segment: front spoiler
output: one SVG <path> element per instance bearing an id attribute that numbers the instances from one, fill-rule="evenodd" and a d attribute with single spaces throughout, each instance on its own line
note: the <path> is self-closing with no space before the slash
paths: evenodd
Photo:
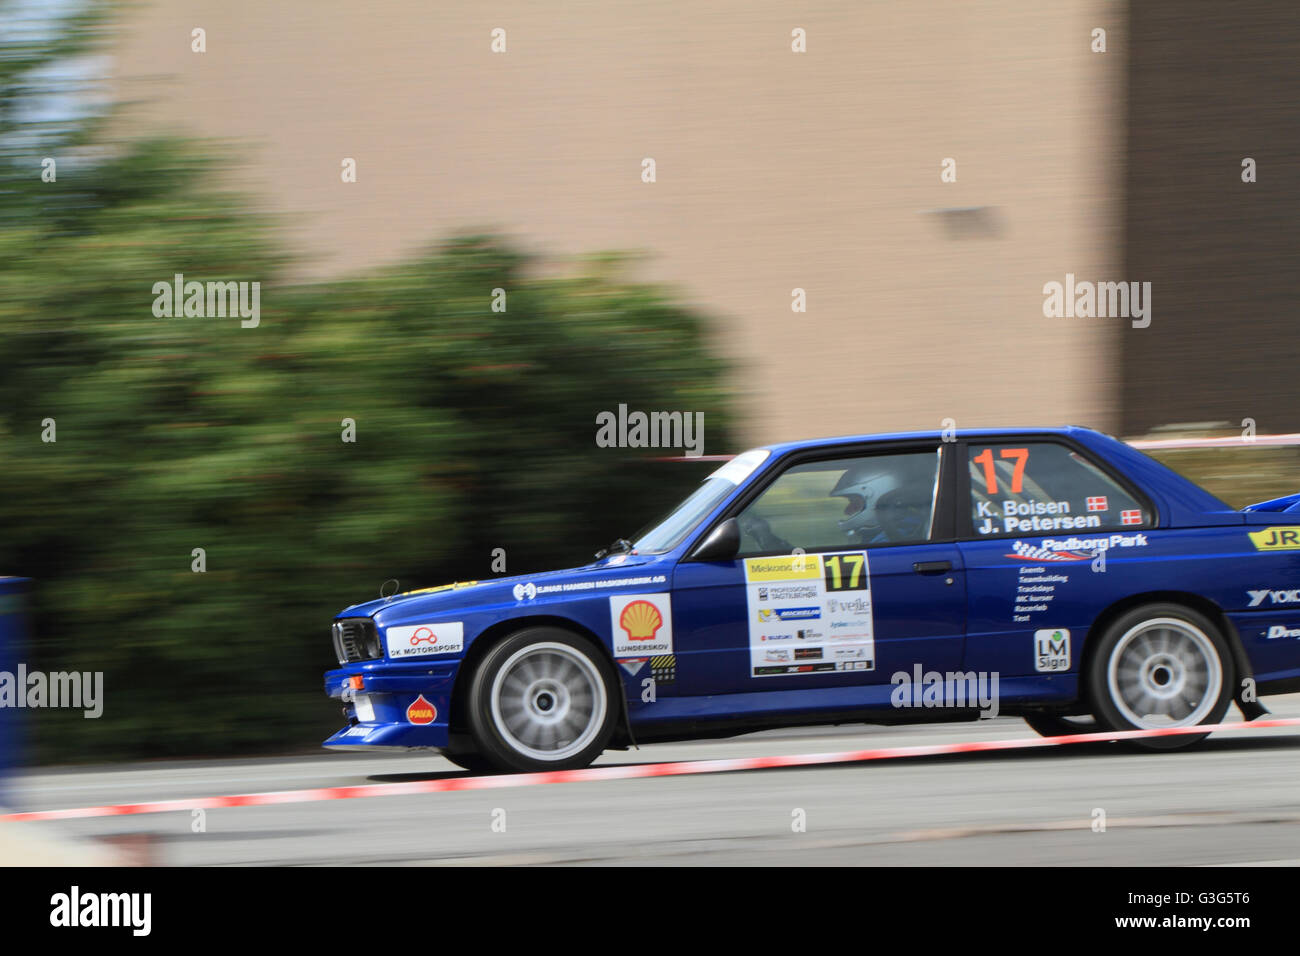
<path id="1" fill-rule="evenodd" d="M 381 750 L 438 750 L 448 746 L 451 697 L 458 661 L 414 664 L 375 662 L 351 665 L 325 674 L 325 690 L 329 697 L 342 701 L 348 724 L 322 743 L 327 749 L 360 751 Z M 408 709 L 421 697 L 435 709 L 434 719 L 430 723 L 414 724 L 408 717 Z M 368 719 L 360 720 L 355 703 L 356 696 L 365 696 L 369 705 Z"/>
<path id="2" fill-rule="evenodd" d="M 396 724 L 358 723 L 341 729 L 323 742 L 322 746 L 329 749 L 344 751 L 363 751 L 386 750 L 392 751 L 443 750 L 447 745 L 447 726 L 434 724 L 420 726 Z"/>

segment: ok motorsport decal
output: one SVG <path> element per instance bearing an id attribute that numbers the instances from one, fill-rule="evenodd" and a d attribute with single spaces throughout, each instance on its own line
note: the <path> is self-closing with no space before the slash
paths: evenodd
<path id="1" fill-rule="evenodd" d="M 389 659 L 399 659 L 445 653 L 458 653 L 464 650 L 463 621 L 389 627 L 384 634 Z"/>
<path id="2" fill-rule="evenodd" d="M 657 654 L 672 654 L 673 650 L 670 594 L 665 593 L 656 594 L 611 596 L 610 604 L 614 654 L 615 658 L 630 657 L 645 657 Z"/>
<path id="3" fill-rule="evenodd" d="M 869 569 L 865 551 L 835 554 L 801 554 L 745 559 L 751 677 L 760 677 L 874 669 L 874 641 Z"/>

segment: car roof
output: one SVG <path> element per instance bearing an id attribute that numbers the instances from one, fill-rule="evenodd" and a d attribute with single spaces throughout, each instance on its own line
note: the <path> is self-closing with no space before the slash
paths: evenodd
<path id="1" fill-rule="evenodd" d="M 947 434 L 959 439 L 1030 435 L 1108 438 L 1103 434 L 1093 429 L 1080 426 L 1040 426 L 1016 428 L 1007 427 L 933 430 L 836 436 L 770 444 L 758 446 L 770 450 L 775 457 L 795 450 L 881 442 L 922 440 L 941 441 Z"/>

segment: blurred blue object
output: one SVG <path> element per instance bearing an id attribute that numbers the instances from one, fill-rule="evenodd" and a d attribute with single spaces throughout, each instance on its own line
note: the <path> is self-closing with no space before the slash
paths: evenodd
<path id="1" fill-rule="evenodd" d="M 17 673 L 18 665 L 24 658 L 27 636 L 26 595 L 30 579 L 16 577 L 0 577 L 0 672 Z M 11 771 L 22 764 L 24 741 L 23 710 L 12 706 L 0 706 L 0 798 L 8 792 Z"/>

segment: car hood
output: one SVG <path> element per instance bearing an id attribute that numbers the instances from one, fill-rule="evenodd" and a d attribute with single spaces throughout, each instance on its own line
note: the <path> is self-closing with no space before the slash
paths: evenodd
<path id="1" fill-rule="evenodd" d="M 642 569 L 660 563 L 661 555 L 615 555 L 586 565 L 562 570 L 473 581 L 464 581 L 411 591 L 352 605 L 338 614 L 338 618 L 367 616 L 373 617 L 382 612 L 400 611 L 404 618 L 411 613 L 439 613 L 454 609 L 506 604 L 510 605 L 546 603 L 558 599 L 562 600 L 586 589 L 585 584 L 595 588 L 601 581 L 641 576 L 632 569 Z"/>

